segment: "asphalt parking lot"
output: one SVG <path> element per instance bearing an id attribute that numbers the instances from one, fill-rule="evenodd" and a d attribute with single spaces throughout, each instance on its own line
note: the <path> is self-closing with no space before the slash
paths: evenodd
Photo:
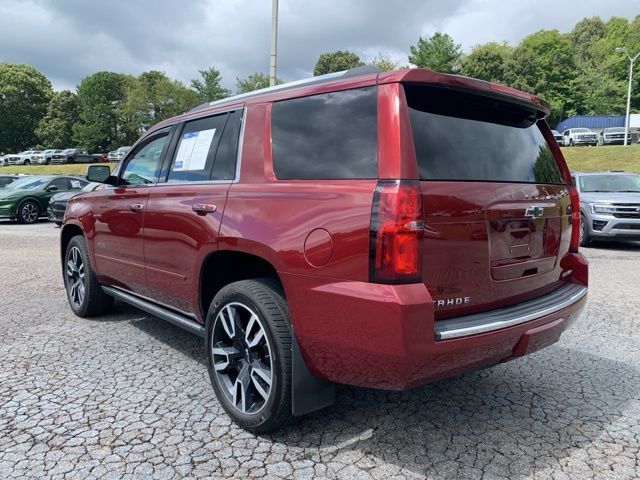
<path id="1" fill-rule="evenodd" d="M 640 243 L 618 243 L 583 250 L 591 264 L 591 287 L 588 307 L 580 320 L 556 345 L 520 360 L 398 394 L 340 386 L 336 406 L 305 418 L 278 434 L 258 437 L 236 428 L 223 413 L 208 382 L 201 340 L 169 324 L 120 303 L 109 317 L 87 320 L 76 318 L 67 306 L 58 260 L 58 229 L 46 222 L 28 226 L 0 221 L 0 478 L 289 478 L 640 478 Z"/>

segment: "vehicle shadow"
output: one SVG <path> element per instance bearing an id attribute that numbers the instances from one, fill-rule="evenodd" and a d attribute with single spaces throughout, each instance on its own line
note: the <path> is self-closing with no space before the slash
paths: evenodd
<path id="1" fill-rule="evenodd" d="M 126 309 L 129 313 L 129 317 L 137 317 L 138 319 L 132 322 L 132 325 L 143 332 L 151 336 L 156 340 L 162 342 L 170 347 L 191 358 L 200 364 L 206 370 L 206 363 L 203 339 L 172 324 L 121 302 L 116 302 L 117 307 L 122 306 L 123 310 L 117 312 L 124 314 Z"/>
<path id="2" fill-rule="evenodd" d="M 338 385 L 336 406 L 300 418 L 288 428 L 262 438 L 299 450 L 299 460 L 309 459 L 319 462 L 340 456 L 346 462 L 361 461 L 394 465 L 408 473 L 430 476 L 463 477 L 477 475 L 478 471 L 499 476 L 517 476 L 556 468 L 576 452 L 606 439 L 608 429 L 624 415 L 626 405 L 640 397 L 640 372 L 625 363 L 601 357 L 594 353 L 556 345 L 531 356 L 484 370 L 437 382 L 405 392 L 389 392 Z M 155 317 L 146 315 L 133 323 L 135 327 L 193 359 L 205 368 L 203 340 Z"/>

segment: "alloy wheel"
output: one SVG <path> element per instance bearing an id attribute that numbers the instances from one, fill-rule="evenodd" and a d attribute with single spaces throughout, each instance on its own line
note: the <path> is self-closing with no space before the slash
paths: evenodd
<path id="1" fill-rule="evenodd" d="M 38 218 L 38 214 L 39 214 L 37 206 L 30 202 L 23 205 L 21 209 L 21 216 L 25 223 L 31 223 L 35 222 Z"/>
<path id="2" fill-rule="evenodd" d="M 586 233 L 586 225 L 582 216 L 580 219 L 579 239 L 580 244 L 581 244 L 585 241 L 584 240 Z"/>
<path id="3" fill-rule="evenodd" d="M 265 407 L 271 395 L 273 382 L 273 362 L 271 347 L 263 321 L 250 307 L 238 302 L 231 302 L 222 307 L 216 317 L 212 334 L 212 362 L 216 378 L 226 398 L 235 410 L 243 414 L 256 414 Z"/>
<path id="4" fill-rule="evenodd" d="M 74 246 L 69 251 L 66 267 L 67 287 L 69 293 L 69 297 L 74 306 L 79 307 L 82 305 L 85 295 L 85 287 L 84 282 L 85 274 L 84 265 L 81 253 L 78 247 Z"/>

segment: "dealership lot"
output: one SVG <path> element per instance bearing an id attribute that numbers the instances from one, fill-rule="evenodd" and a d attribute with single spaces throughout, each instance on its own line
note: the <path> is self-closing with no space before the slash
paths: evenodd
<path id="1" fill-rule="evenodd" d="M 63 478 L 285 477 L 370 478 L 520 478 L 621 478 L 640 477 L 640 248 L 640 243 L 616 243 L 583 250 L 591 265 L 589 304 L 581 319 L 555 346 L 519 360 L 402 393 L 339 387 L 337 406 L 304 418 L 278 434 L 257 437 L 237 428 L 222 411 L 209 384 L 200 339 L 121 303 L 109 317 L 87 320 L 76 318 L 67 306 L 58 257 L 58 229 L 51 224 L 21 225 L 0 221 L 0 478 L 50 477 Z"/>

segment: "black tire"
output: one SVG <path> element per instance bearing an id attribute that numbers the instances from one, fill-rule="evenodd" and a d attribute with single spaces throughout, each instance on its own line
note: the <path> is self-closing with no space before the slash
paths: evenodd
<path id="1" fill-rule="evenodd" d="M 63 275 L 65 287 L 70 306 L 74 313 L 81 317 L 89 317 L 108 313 L 112 306 L 114 299 L 103 291 L 91 266 L 85 240 L 83 236 L 77 235 L 70 240 L 65 253 L 63 265 Z M 77 276 L 70 266 L 70 262 L 74 262 L 77 257 L 82 263 L 82 269 L 78 269 Z M 76 295 L 81 288 L 83 293 L 81 300 Z M 77 283 L 78 281 L 75 292 L 72 287 Z M 83 275 L 79 275 L 82 270 Z"/>
<path id="2" fill-rule="evenodd" d="M 75 163 L 75 159 L 72 157 L 71 157 L 67 159 L 66 163 L 69 164 L 73 164 Z"/>
<path id="3" fill-rule="evenodd" d="M 46 159 L 45 164 L 45 165 L 49 165 L 51 164 L 51 160 L 50 159 Z"/>
<path id="4" fill-rule="evenodd" d="M 25 160 L 24 163 L 25 166 L 27 166 L 31 164 L 30 160 Z"/>
<path id="5" fill-rule="evenodd" d="M 60 221 L 55 221 L 54 223 L 59 227 L 63 226 L 62 225 L 62 222 Z"/>
<path id="6" fill-rule="evenodd" d="M 18 209 L 17 219 L 19 223 L 26 224 L 32 224 L 37 222 L 40 217 L 41 212 L 40 210 L 40 206 L 37 201 L 32 200 L 28 200 L 21 203 Z"/>
<path id="7" fill-rule="evenodd" d="M 278 284 L 269 278 L 264 279 L 245 280 L 232 283 L 220 290 L 211 303 L 206 320 L 206 351 L 207 365 L 211 382 L 220 404 L 235 423 L 245 430 L 255 433 L 265 433 L 274 431 L 284 427 L 293 420 L 291 400 L 292 363 L 291 352 L 292 342 L 291 338 L 288 307 Z M 214 365 L 214 335 L 219 336 L 221 326 L 217 325 L 219 316 L 225 307 L 238 308 L 247 307 L 257 316 L 268 343 L 257 352 L 248 347 L 245 341 L 251 332 L 251 327 L 242 328 L 241 310 L 236 310 L 231 320 L 233 324 L 241 328 L 241 341 L 245 353 L 236 353 L 234 357 L 228 356 L 226 360 L 233 359 L 233 363 L 229 362 L 229 367 L 216 372 Z M 264 352 L 268 352 L 271 376 L 271 383 L 267 397 L 256 395 L 257 390 L 251 366 L 261 358 L 251 360 L 252 355 L 264 358 Z M 245 377 L 249 386 L 240 397 L 250 397 L 251 405 L 262 405 L 255 413 L 240 411 L 246 402 L 241 402 L 241 406 L 237 406 L 237 401 L 229 397 L 231 388 L 237 393 L 239 380 L 245 366 L 248 372 Z M 231 382 L 225 386 L 223 376 L 227 376 Z M 249 390 L 250 386 L 255 391 L 252 399 Z M 220 347 L 218 336 L 215 345 Z M 227 337 L 229 342 L 237 341 Z M 236 380 L 232 379 L 235 370 Z"/>
<path id="8" fill-rule="evenodd" d="M 591 244 L 591 238 L 589 237 L 587 225 L 586 224 L 584 215 L 581 215 L 580 224 L 580 246 L 583 247 L 589 247 Z"/>
<path id="9" fill-rule="evenodd" d="M 574 142 L 573 139 L 570 139 L 569 144 L 570 147 L 573 147 L 574 146 Z"/>

